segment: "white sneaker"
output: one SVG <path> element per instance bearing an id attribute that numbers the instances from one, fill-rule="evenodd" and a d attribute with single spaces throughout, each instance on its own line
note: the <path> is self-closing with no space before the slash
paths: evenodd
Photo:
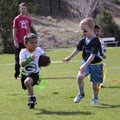
<path id="1" fill-rule="evenodd" d="M 99 103 L 98 99 L 94 98 L 94 100 L 93 98 L 91 104 L 93 105 L 97 105 Z"/>
<path id="2" fill-rule="evenodd" d="M 79 103 L 81 99 L 85 96 L 84 94 L 82 95 L 79 93 L 78 93 L 74 100 L 74 103 Z"/>

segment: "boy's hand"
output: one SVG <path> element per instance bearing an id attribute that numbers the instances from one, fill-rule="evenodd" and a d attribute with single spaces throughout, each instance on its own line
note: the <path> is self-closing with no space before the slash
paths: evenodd
<path id="1" fill-rule="evenodd" d="M 22 61 L 21 66 L 23 67 L 28 64 L 32 61 L 33 61 L 35 57 L 36 56 L 32 55 L 29 57 L 24 61 Z"/>
<path id="2" fill-rule="evenodd" d="M 67 63 L 68 62 L 72 59 L 69 57 L 67 57 L 62 60 L 62 61 Z"/>
<path id="3" fill-rule="evenodd" d="M 31 60 L 34 60 L 35 59 L 35 55 L 31 55 Z"/>
<path id="4" fill-rule="evenodd" d="M 19 48 L 19 45 L 17 41 L 14 41 L 14 46 L 17 48 Z"/>
<path id="5" fill-rule="evenodd" d="M 86 68 L 85 67 L 83 64 L 79 69 L 81 73 L 84 73 Z"/>

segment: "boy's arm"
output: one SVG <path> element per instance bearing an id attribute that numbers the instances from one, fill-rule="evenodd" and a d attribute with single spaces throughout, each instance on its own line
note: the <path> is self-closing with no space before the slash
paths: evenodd
<path id="1" fill-rule="evenodd" d="M 19 48 L 19 45 L 16 39 L 16 28 L 13 27 L 13 34 L 14 46 L 17 48 Z"/>
<path id="2" fill-rule="evenodd" d="M 73 57 L 77 55 L 80 51 L 77 50 L 77 49 L 73 49 L 75 50 L 67 57 L 62 60 L 64 62 L 69 62 Z"/>
<path id="3" fill-rule="evenodd" d="M 28 64 L 32 61 L 34 60 L 35 56 L 33 55 L 29 57 L 25 60 L 23 61 L 22 61 L 20 65 L 23 67 Z"/>
<path id="4" fill-rule="evenodd" d="M 82 65 L 79 70 L 81 71 L 81 73 L 85 72 L 86 67 L 94 60 L 95 57 L 92 53 L 90 56 L 85 63 L 85 64 Z"/>
<path id="5" fill-rule="evenodd" d="M 28 64 L 32 61 L 32 58 L 30 57 L 29 56 L 26 60 L 22 61 L 20 65 L 23 67 Z"/>

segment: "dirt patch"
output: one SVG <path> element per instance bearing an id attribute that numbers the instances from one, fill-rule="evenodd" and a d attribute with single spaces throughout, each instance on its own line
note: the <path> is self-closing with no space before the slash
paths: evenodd
<path id="1" fill-rule="evenodd" d="M 75 21 L 70 21 L 66 19 L 62 20 L 57 19 L 53 18 L 50 16 L 45 17 L 43 16 L 32 16 L 33 22 L 34 27 L 38 35 L 38 43 L 40 47 L 48 49 L 53 48 L 61 48 L 61 47 L 63 48 L 74 47 L 79 40 L 80 38 L 79 27 L 79 23 L 73 22 Z"/>

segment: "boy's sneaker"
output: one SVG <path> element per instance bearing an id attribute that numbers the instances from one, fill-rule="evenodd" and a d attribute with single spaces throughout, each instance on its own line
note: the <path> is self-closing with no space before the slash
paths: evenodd
<path id="1" fill-rule="evenodd" d="M 36 103 L 37 105 L 36 97 L 34 95 L 33 97 L 29 97 L 28 103 L 29 109 L 33 109 L 35 105 Z"/>
<path id="2" fill-rule="evenodd" d="M 91 105 L 92 104 L 93 105 L 97 105 L 99 102 L 97 98 L 96 98 L 92 99 Z"/>
<path id="3" fill-rule="evenodd" d="M 29 100 L 28 103 L 37 104 L 36 97 L 34 96 L 30 97 L 29 96 Z"/>
<path id="4" fill-rule="evenodd" d="M 85 97 L 85 94 L 82 94 L 78 93 L 74 100 L 74 103 L 79 103 L 82 98 Z"/>

